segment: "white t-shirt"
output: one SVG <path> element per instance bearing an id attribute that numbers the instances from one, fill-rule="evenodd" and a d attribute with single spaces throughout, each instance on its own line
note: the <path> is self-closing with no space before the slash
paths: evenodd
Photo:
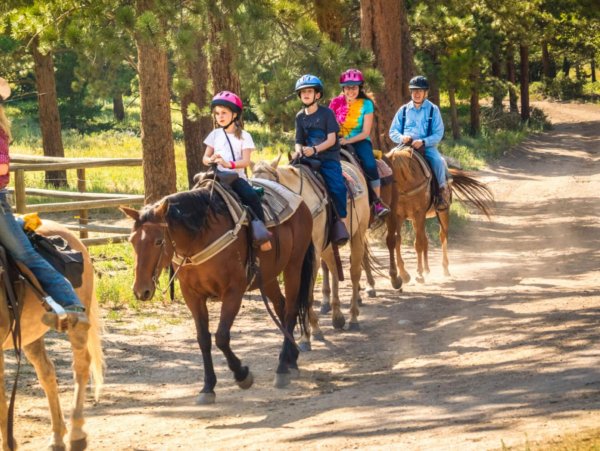
<path id="1" fill-rule="evenodd" d="M 214 154 L 222 156 L 223 159 L 227 161 L 232 161 L 232 152 L 231 148 L 233 148 L 234 161 L 238 161 L 242 159 L 242 149 L 254 149 L 254 143 L 250 134 L 244 130 L 242 130 L 241 139 L 238 139 L 233 133 L 227 133 L 221 128 L 212 130 L 204 141 L 204 144 L 214 148 Z M 235 170 L 239 173 L 240 177 L 246 178 L 243 167 Z M 230 146 L 227 140 L 227 136 L 229 138 Z"/>

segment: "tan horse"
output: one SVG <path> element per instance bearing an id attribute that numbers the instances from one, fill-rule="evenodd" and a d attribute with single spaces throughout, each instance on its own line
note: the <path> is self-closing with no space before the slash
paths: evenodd
<path id="1" fill-rule="evenodd" d="M 313 239 L 317 263 L 321 257 L 331 271 L 332 285 L 330 289 L 328 279 L 323 279 L 322 293 L 323 297 L 321 312 L 327 312 L 331 308 L 333 326 L 337 329 L 342 329 L 345 324 L 345 318 L 340 308 L 339 289 L 339 283 L 332 246 L 324 247 L 327 232 L 325 203 L 322 195 L 314 189 L 312 185 L 306 181 L 299 169 L 293 166 L 279 166 L 281 154 L 279 158 L 270 163 L 262 161 L 255 164 L 252 170 L 254 177 L 275 180 L 294 192 L 301 195 L 313 214 Z M 370 210 L 367 193 L 366 181 L 359 170 L 346 162 L 341 162 L 344 172 L 353 171 L 356 175 L 362 188 L 362 195 L 353 201 L 348 200 L 348 216 L 344 221 L 351 237 L 350 242 L 350 274 L 352 282 L 352 291 L 349 330 L 360 330 L 358 321 L 360 297 L 360 287 L 359 283 L 362 271 L 361 265 L 366 249 L 366 233 L 368 229 Z M 309 320 L 313 336 L 320 341 L 324 339 L 311 301 L 309 308 Z M 298 342 L 302 350 L 310 350 L 310 330 Z M 319 266 L 315 265 L 315 273 Z"/>
<path id="2" fill-rule="evenodd" d="M 97 400 L 103 381 L 103 355 L 100 336 L 101 328 L 98 305 L 94 295 L 94 277 L 91 259 L 84 245 L 71 233 L 63 227 L 50 221 L 45 222 L 36 232 L 45 235 L 59 235 L 66 239 L 71 247 L 82 252 L 84 257 L 83 285 L 75 291 L 85 306 L 89 317 L 90 327 L 87 331 L 76 326 L 67 330 L 73 353 L 74 393 L 73 407 L 71 413 L 71 429 L 69 437 L 71 450 L 84 450 L 87 446 L 87 434 L 83 431 L 84 419 L 83 410 L 86 388 L 91 372 L 95 385 L 95 395 Z M 67 431 L 60 405 L 57 381 L 54 365 L 47 355 L 43 338 L 49 328 L 40 322 L 45 310 L 33 290 L 27 286 L 22 299 L 23 307 L 20 319 L 22 343 L 25 355 L 34 367 L 38 378 L 48 400 L 51 415 L 52 435 L 50 440 L 49 449 L 56 450 L 66 450 L 63 438 Z M 8 409 L 4 386 L 4 352 L 0 356 L 0 423 L 4 450 L 9 450 L 7 422 Z M 10 314 L 4 289 L 0 287 L 0 330 L 4 350 L 11 349 L 13 345 L 10 330 Z"/>
<path id="3" fill-rule="evenodd" d="M 428 252 L 428 241 L 425 229 L 426 218 L 437 216 L 440 224 L 439 236 L 442 249 L 442 263 L 445 277 L 450 275 L 447 245 L 449 225 L 449 210 L 438 212 L 434 209 L 431 187 L 431 172 L 424 159 L 409 147 L 392 149 L 387 155 L 394 174 L 394 183 L 391 190 L 382 195 L 382 199 L 390 205 L 392 212 L 386 217 L 387 233 L 386 239 L 390 260 L 389 274 L 393 288 L 400 289 L 403 282 L 408 283 L 411 278 L 404 266 L 404 262 L 401 256 L 401 232 L 403 223 L 408 219 L 412 221 L 415 234 L 414 246 L 417 256 L 417 281 L 421 283 L 425 281 L 423 273 L 429 273 Z M 493 201 L 493 195 L 487 186 L 461 170 L 449 169 L 452 179 L 450 185 L 452 194 L 457 196 L 459 200 L 473 205 L 489 218 Z M 370 291 L 374 289 L 374 281 L 367 265 L 367 277 Z M 399 261 L 396 267 L 395 258 Z"/>

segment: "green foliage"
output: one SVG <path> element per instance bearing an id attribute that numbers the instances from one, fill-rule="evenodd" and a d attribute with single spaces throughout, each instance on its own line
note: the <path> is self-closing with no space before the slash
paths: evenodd
<path id="1" fill-rule="evenodd" d="M 583 89 L 585 82 L 581 80 L 572 79 L 561 72 L 553 79 L 547 79 L 545 78 L 540 82 L 535 83 L 531 88 L 533 93 L 542 97 L 543 98 L 547 98 L 564 101 L 565 100 L 583 99 L 584 93 Z"/>

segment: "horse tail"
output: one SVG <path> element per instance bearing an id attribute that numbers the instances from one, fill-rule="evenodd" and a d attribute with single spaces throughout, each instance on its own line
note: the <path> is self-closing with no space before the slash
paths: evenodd
<path id="1" fill-rule="evenodd" d="M 301 333 L 304 334 L 306 330 L 306 320 L 308 317 L 308 312 L 311 296 L 311 291 L 313 288 L 314 282 L 313 278 L 315 261 L 315 248 L 312 239 L 303 259 L 300 280 L 300 287 L 298 295 L 298 317 Z"/>
<path id="2" fill-rule="evenodd" d="M 494 203 L 494 196 L 489 187 L 485 184 L 476 180 L 472 175 L 464 171 L 458 169 L 450 168 L 449 171 L 452 176 L 452 189 L 456 194 L 458 199 L 462 202 L 469 202 L 486 215 L 488 219 L 491 219 L 492 208 Z"/>
<path id="3" fill-rule="evenodd" d="M 87 347 L 91 358 L 91 362 L 90 366 L 92 378 L 94 382 L 94 392 L 95 400 L 98 401 L 101 389 L 104 382 L 104 373 L 105 365 L 101 339 L 101 334 L 103 330 L 98 303 L 94 294 L 92 294 L 91 302 L 87 309 L 90 326 L 88 333 Z"/>
<path id="4" fill-rule="evenodd" d="M 364 251 L 362 265 L 363 269 L 369 273 L 374 273 L 382 277 L 387 278 L 388 276 L 382 269 L 383 266 L 381 262 L 374 254 L 372 250 L 368 240 L 366 236 L 364 238 Z"/>

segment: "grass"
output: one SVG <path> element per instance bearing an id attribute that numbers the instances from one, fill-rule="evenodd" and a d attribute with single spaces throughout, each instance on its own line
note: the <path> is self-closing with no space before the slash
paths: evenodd
<path id="1" fill-rule="evenodd" d="M 94 127 L 105 131 L 93 131 L 83 135 L 74 130 L 63 130 L 63 142 L 66 157 L 103 157 L 142 158 L 142 151 L 139 127 L 139 103 L 133 100 L 127 109 L 127 119 L 121 123 L 113 123 L 110 105 L 106 104 Z M 97 296 L 104 308 L 108 310 L 108 318 L 117 320 L 121 317 L 120 310 L 125 306 L 137 311 L 143 310 L 141 303 L 134 298 L 131 288 L 134 262 L 131 245 L 127 243 L 92 246 L 90 250 L 98 276 L 96 288 Z M 531 129 L 518 126 L 513 130 L 498 129 L 492 130 L 483 122 L 483 132 L 474 138 L 463 131 L 463 137 L 455 141 L 450 138 L 448 132 L 440 147 L 444 153 L 460 161 L 464 168 L 473 170 L 481 168 L 491 159 L 499 157 L 507 150 L 525 138 Z M 7 105 L 7 115 L 13 120 L 13 140 L 11 152 L 40 155 L 43 154 L 35 102 Z M 111 168 L 86 169 L 87 189 L 91 192 L 110 192 L 142 194 L 144 190 L 142 167 Z M 258 151 L 253 154 L 254 161 L 274 159 L 279 153 L 292 150 L 293 134 L 272 130 L 258 123 L 247 123 L 246 128 L 252 135 Z M 181 126 L 180 112 L 174 108 L 173 117 L 177 174 L 177 186 L 179 190 L 187 189 L 187 176 Z M 467 220 L 468 211 L 459 204 L 454 204 L 451 211 L 451 233 L 456 233 Z M 27 172 L 26 183 L 29 187 L 44 187 L 44 172 Z M 427 221 L 428 235 L 433 242 L 439 244 L 437 219 Z M 459 107 L 459 121 L 466 128 L 469 116 L 468 105 L 462 103 Z M 70 190 L 77 186 L 76 171 L 68 170 L 67 175 Z M 98 217 L 109 217 L 114 214 L 114 210 L 94 210 L 89 216 Z M 414 236 L 410 223 L 405 229 L 405 241 L 412 244 Z M 158 288 L 155 298 L 158 303 L 166 296 Z M 161 287 L 166 287 L 169 277 L 164 273 L 160 281 Z M 447 104 L 442 98 L 442 111 L 445 117 L 449 114 Z M 49 198 L 32 198 L 31 202 L 49 202 Z M 182 299 L 177 286 L 176 299 Z"/>

